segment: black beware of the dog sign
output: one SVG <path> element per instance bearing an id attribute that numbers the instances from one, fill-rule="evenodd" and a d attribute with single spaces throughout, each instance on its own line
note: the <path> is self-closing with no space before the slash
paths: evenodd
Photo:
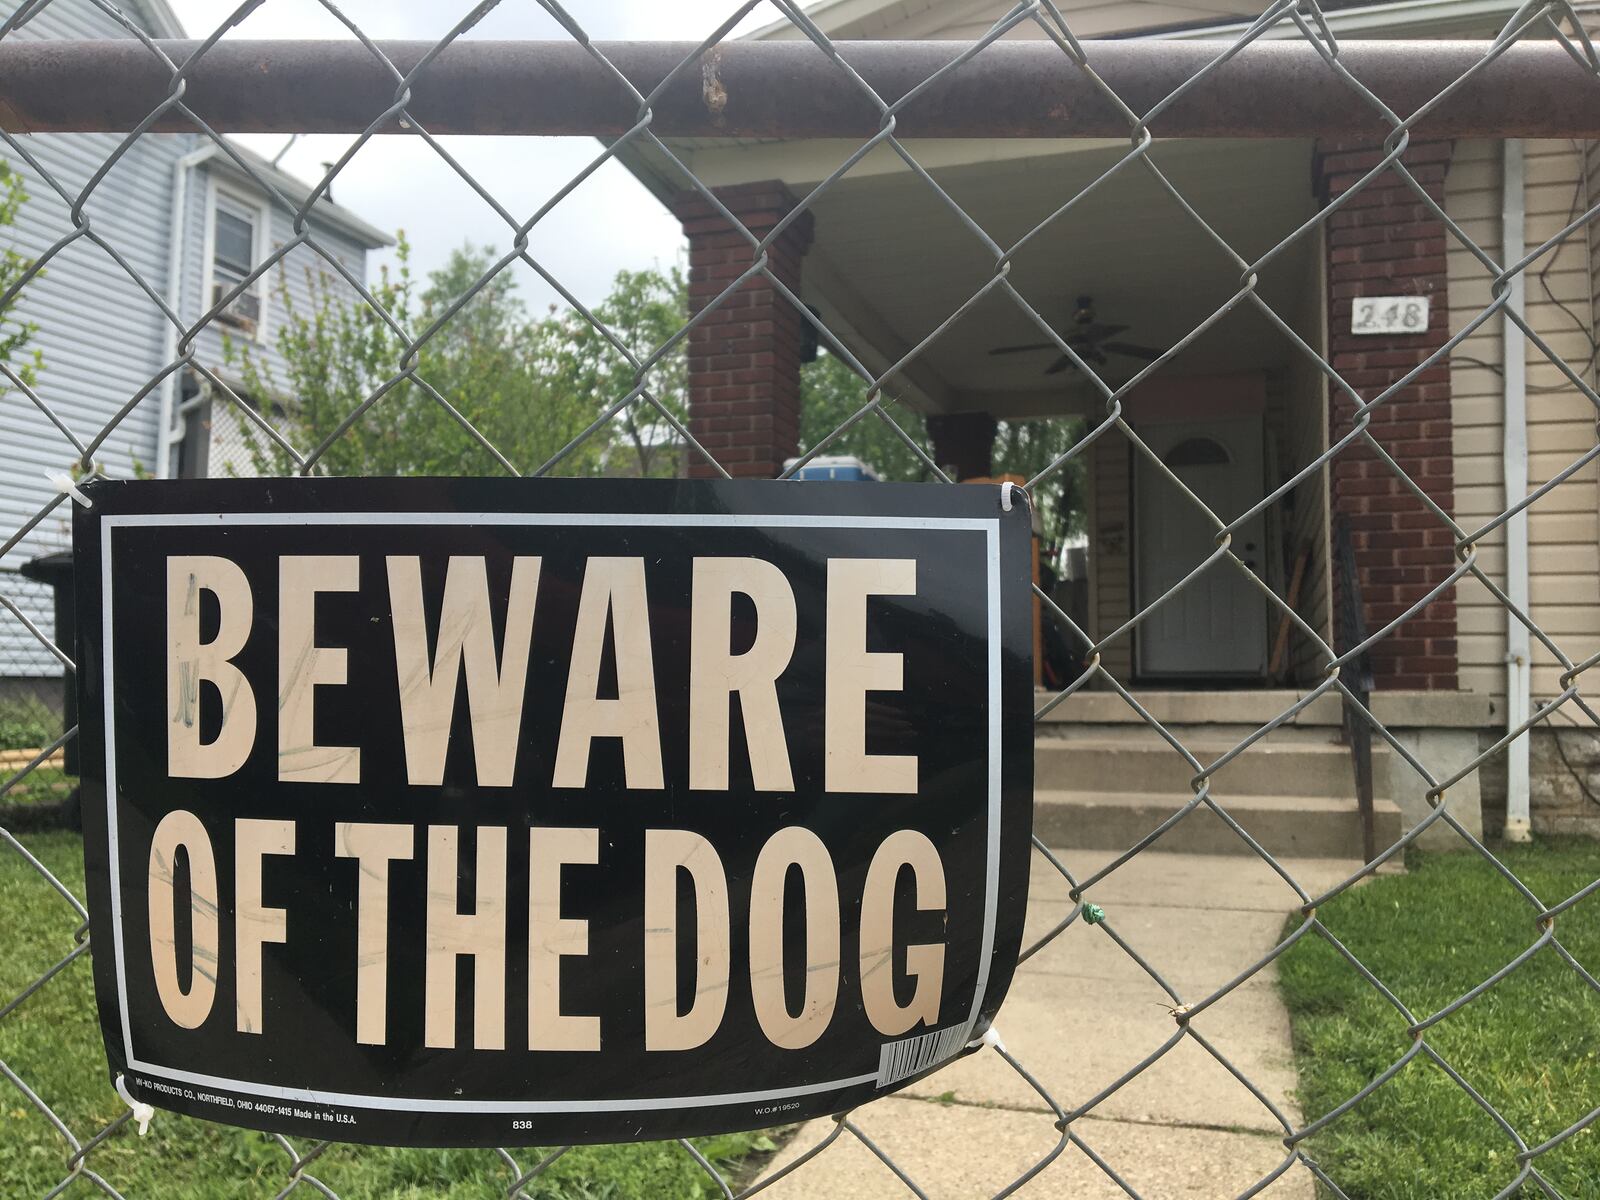
<path id="1" fill-rule="evenodd" d="M 912 1080 L 982 1037 L 1015 969 L 1025 905 L 1031 807 L 1029 513 L 995 488 L 793 483 L 299 480 L 93 483 L 75 524 L 86 839 L 97 994 L 111 1068 L 140 1100 L 217 1120 L 340 1140 L 426 1144 L 493 1144 L 658 1137 L 762 1126 L 844 1109 Z"/>

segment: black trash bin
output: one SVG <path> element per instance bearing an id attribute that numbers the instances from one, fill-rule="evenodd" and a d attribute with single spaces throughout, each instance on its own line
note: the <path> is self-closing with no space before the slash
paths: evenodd
<path id="1" fill-rule="evenodd" d="M 55 644 L 76 662 L 75 607 L 73 564 L 71 552 L 59 552 L 32 559 L 20 568 L 25 577 L 48 585 L 54 590 Z M 63 728 L 70 729 L 78 724 L 77 691 L 72 671 L 63 671 Z M 75 777 L 79 775 L 78 738 L 68 740 L 63 748 L 64 772 Z"/>

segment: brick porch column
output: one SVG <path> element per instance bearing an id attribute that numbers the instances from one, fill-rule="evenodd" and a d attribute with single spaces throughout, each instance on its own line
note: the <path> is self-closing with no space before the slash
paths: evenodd
<path id="1" fill-rule="evenodd" d="M 1395 172 L 1389 170 L 1352 196 L 1326 223 L 1330 363 L 1365 401 L 1373 399 L 1447 341 L 1449 324 L 1445 227 Z M 1450 533 L 1364 444 L 1358 441 L 1339 453 L 1332 470 L 1331 501 L 1334 511 L 1347 515 L 1369 633 L 1387 624 L 1427 593 L 1456 566 Z M 1370 434 L 1431 499 L 1447 512 L 1454 511 L 1450 368 L 1442 362 L 1423 372 L 1371 414 Z M 1374 677 L 1378 688 L 1452 690 L 1458 685 L 1456 605 L 1453 588 L 1378 644 L 1373 651 Z M 1429 329 L 1414 335 L 1355 335 L 1350 332 L 1353 298 L 1373 295 L 1427 295 L 1431 300 Z M 1324 203 L 1339 197 L 1383 157 L 1372 145 L 1321 143 L 1317 149 L 1317 175 Z M 1413 142 L 1403 160 L 1430 197 L 1442 204 L 1451 142 Z M 1330 409 L 1330 436 L 1335 441 L 1352 429 L 1355 405 L 1335 388 Z"/>
<path id="2" fill-rule="evenodd" d="M 801 343 L 804 317 L 760 274 L 723 300 L 690 335 L 687 349 L 690 433 L 735 477 L 771 477 L 780 473 L 784 460 L 797 454 L 799 433 Z M 689 305 L 692 313 L 701 312 L 757 260 L 751 244 L 699 193 L 683 193 L 673 205 L 689 244 Z M 794 206 L 796 200 L 779 181 L 718 188 L 715 195 L 756 237 L 765 237 Z M 809 212 L 790 225 L 768 249 L 772 273 L 798 296 L 802 261 L 813 231 Z M 717 471 L 692 449 L 688 453 L 688 474 L 693 477 L 715 477 Z"/>
<path id="3" fill-rule="evenodd" d="M 986 411 L 968 411 L 926 417 L 926 426 L 933 444 L 933 460 L 948 472 L 953 466 L 955 480 L 986 477 L 992 474 L 992 452 L 997 423 Z"/>

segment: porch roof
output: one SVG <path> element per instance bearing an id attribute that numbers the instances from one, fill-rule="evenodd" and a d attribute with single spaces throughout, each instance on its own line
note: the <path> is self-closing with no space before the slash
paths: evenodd
<path id="1" fill-rule="evenodd" d="M 911 142 L 911 152 L 975 226 L 968 225 L 890 150 L 881 147 L 814 198 L 815 238 L 804 265 L 802 297 L 873 371 L 883 371 L 925 340 L 993 279 L 997 255 L 982 236 L 1015 253 L 1008 279 L 1058 333 L 1069 334 L 1078 295 L 1092 296 L 1099 321 L 1128 326 L 1119 339 L 1166 350 L 1237 294 L 1242 269 L 1137 161 L 1129 161 L 1093 190 L 1084 191 L 1129 155 L 1126 142 Z M 994 357 L 996 348 L 1049 340 L 1012 297 L 996 287 L 952 322 L 907 364 L 888 390 L 929 412 L 983 409 L 1001 417 L 1081 411 L 1099 402 L 1098 393 L 1074 371 L 1045 374 L 1058 355 L 1050 349 Z M 1311 145 L 1294 141 L 1157 142 L 1150 157 L 1192 208 L 1246 261 L 1255 260 L 1311 215 Z M 857 148 L 849 142 L 765 143 L 735 147 L 707 142 L 676 146 L 700 179 L 711 186 L 778 178 L 802 198 Z M 1246 300 L 1161 369 L 1164 376 L 1268 369 L 1284 364 L 1294 351 L 1289 339 Z M 1297 239 L 1260 274 L 1258 293 L 1279 315 L 1309 335 L 1319 318 L 1320 286 L 1314 232 Z M 1112 386 L 1130 379 L 1143 362 L 1114 356 L 1101 372 Z"/>
<path id="2" fill-rule="evenodd" d="M 805 266 L 803 294 L 870 369 L 881 371 L 912 349 L 992 276 L 995 257 L 890 150 L 879 147 L 813 201 L 817 236 Z M 1130 326 L 1123 340 L 1170 347 L 1238 289 L 1239 269 L 1136 163 L 1050 224 L 1016 256 L 1010 279 L 1058 332 L 1067 333 L 1076 295 L 1092 295 L 1100 321 Z M 912 360 L 898 380 L 903 397 L 930 412 L 985 408 L 1001 416 L 1081 410 L 1097 397 L 1073 372 L 1045 377 L 1052 354 L 991 357 L 988 351 L 1003 345 L 1047 340 L 1009 298 L 991 294 Z M 1123 142 L 1002 140 L 981 141 L 908 142 L 917 160 L 1001 247 L 1009 246 L 1128 153 Z M 1254 259 L 1312 214 L 1310 143 L 1278 141 L 1156 142 L 1151 156 L 1191 204 L 1244 259 Z M 778 178 L 802 199 L 859 147 L 856 142 L 682 138 L 672 148 L 709 187 Z M 1325 3 L 1328 23 L 1339 36 L 1486 36 L 1516 10 L 1516 0 L 1396 0 L 1382 4 Z M 822 0 L 806 10 L 831 37 L 974 37 L 963 15 L 979 9 L 971 0 Z M 1296 352 L 1286 336 L 1246 302 L 1164 368 L 1168 375 L 1278 367 Z M 1322 286 L 1313 233 L 1276 258 L 1259 282 L 1260 297 L 1311 342 L 1322 320 Z M 1234 13 L 1260 9 L 1234 0 L 1206 0 L 1213 18 L 1175 31 L 1167 17 L 1174 4 L 1144 0 L 1117 7 L 1116 26 L 1089 36 L 1234 38 L 1245 30 Z M 635 143 L 621 150 L 622 162 L 665 202 L 689 184 L 665 157 Z M 1122 359 L 1104 371 L 1113 386 L 1131 377 L 1140 364 Z M 747 36 L 760 39 L 798 36 L 792 23 L 780 22 Z M 1070 21 L 1078 10 L 1103 14 L 1112 6 L 1063 3 Z M 1294 26 L 1279 24 L 1263 36 L 1299 36 Z"/>

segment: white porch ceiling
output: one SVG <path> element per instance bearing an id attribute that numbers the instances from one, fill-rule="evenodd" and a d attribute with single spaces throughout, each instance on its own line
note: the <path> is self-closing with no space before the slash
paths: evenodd
<path id="1" fill-rule="evenodd" d="M 803 292 L 870 367 L 882 369 L 925 338 L 993 277 L 995 257 L 919 177 L 904 169 L 845 177 L 815 203 L 816 239 L 807 261 Z M 1066 334 L 1078 294 L 1092 295 L 1100 321 L 1128 325 L 1119 340 L 1169 348 L 1221 306 L 1239 289 L 1240 269 L 1136 162 L 1128 165 L 1036 235 L 1016 254 L 1009 279 L 1057 330 Z M 1054 351 L 991 357 L 993 347 L 1046 340 L 1010 298 L 995 290 L 919 354 L 903 383 L 907 398 L 934 409 L 986 408 L 1001 415 L 1069 411 L 1089 404 L 1092 393 L 1073 371 L 1046 377 Z M 1312 214 L 1310 146 L 1304 142 L 1156 143 L 1152 158 L 1197 213 L 1248 262 L 1260 256 Z M 1011 246 L 1115 163 L 1126 148 L 1101 148 L 934 170 L 939 185 L 1001 246 Z M 1233 311 L 1160 371 L 1164 377 L 1282 366 L 1294 351 L 1286 337 L 1246 303 Z M 1302 331 L 1316 326 L 1321 276 L 1314 231 L 1277 257 L 1260 276 L 1259 293 L 1279 314 Z M 1131 377 L 1140 364 L 1114 355 L 1104 374 L 1113 385 Z"/>

